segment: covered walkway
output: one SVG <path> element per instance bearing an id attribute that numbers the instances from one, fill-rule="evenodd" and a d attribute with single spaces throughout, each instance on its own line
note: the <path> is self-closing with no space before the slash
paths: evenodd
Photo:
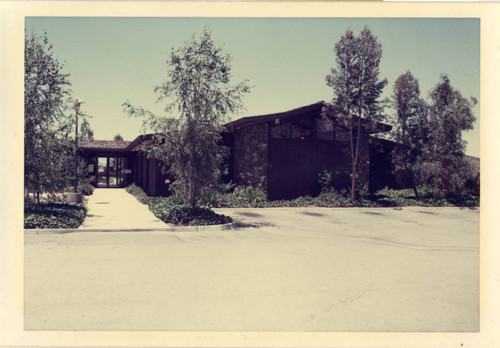
<path id="1" fill-rule="evenodd" d="M 81 229 L 137 229 L 164 228 L 169 226 L 159 219 L 150 211 L 146 205 L 142 204 L 133 196 L 121 188 L 96 188 L 90 197 L 87 205 L 89 210 L 86 218 L 80 228 Z"/>

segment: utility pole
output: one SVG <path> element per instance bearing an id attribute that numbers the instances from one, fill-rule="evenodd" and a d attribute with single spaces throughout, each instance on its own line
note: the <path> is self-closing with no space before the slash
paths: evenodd
<path id="1" fill-rule="evenodd" d="M 83 102 L 82 100 L 78 99 L 76 99 L 74 103 L 75 107 L 75 115 L 76 121 L 75 132 L 75 136 L 74 157 L 74 188 L 73 192 L 77 194 L 78 178 L 78 172 L 77 174 L 78 166 L 78 114 L 80 107 L 80 106 Z"/>

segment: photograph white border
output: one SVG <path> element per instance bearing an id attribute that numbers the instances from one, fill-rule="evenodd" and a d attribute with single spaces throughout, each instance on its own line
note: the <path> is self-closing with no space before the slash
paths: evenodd
<path id="1" fill-rule="evenodd" d="M 167 2 L 86 2 L 38 1 L 26 2 L 0 1 L 0 63 L 0 75 L 2 79 L 0 94 L 2 136 L 0 140 L 1 157 L 0 176 L 1 180 L 0 219 L 0 346 L 152 346 L 199 347 L 203 346 L 316 347 L 330 346 L 339 347 L 488 347 L 499 346 L 499 303 L 498 299 L 500 278 L 498 225 L 495 221 L 496 203 L 500 173 L 498 163 L 498 130 L 499 109 L 497 105 L 500 55 L 500 3 L 411 3 L 339 2 Z M 481 159 L 481 241 L 480 246 L 481 268 L 481 288 L 480 333 L 362 333 L 204 332 L 50 332 L 23 331 L 23 240 L 22 225 L 23 173 L 23 87 L 24 20 L 26 16 L 199 17 L 357 17 L 442 17 L 481 18 L 481 129 L 480 133 Z"/>

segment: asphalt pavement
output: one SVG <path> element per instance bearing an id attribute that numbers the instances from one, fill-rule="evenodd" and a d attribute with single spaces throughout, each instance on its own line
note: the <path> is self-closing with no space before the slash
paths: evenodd
<path id="1" fill-rule="evenodd" d="M 441 208 L 368 209 L 288 208 L 217 210 L 238 220 L 238 227 L 225 231 L 169 232 L 79 232 L 60 234 L 25 234 L 25 330 L 234 331 L 298 331 L 475 332 L 479 330 L 479 209 Z"/>

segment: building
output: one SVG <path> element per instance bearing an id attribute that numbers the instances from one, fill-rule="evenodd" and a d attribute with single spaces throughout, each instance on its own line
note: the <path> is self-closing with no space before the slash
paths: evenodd
<path id="1" fill-rule="evenodd" d="M 227 132 L 223 134 L 223 143 L 231 150 L 226 162 L 229 172 L 227 179 L 241 186 L 259 187 L 266 191 L 270 199 L 287 199 L 308 195 L 317 195 L 320 190 L 318 176 L 325 171 L 329 171 L 332 175 L 335 187 L 339 189 L 350 185 L 351 164 L 350 139 L 344 120 L 333 114 L 324 101 L 284 112 L 243 118 L 226 124 Z M 168 195 L 168 182 L 174 179 L 161 173 L 160 165 L 156 159 L 150 158 L 140 151 L 140 146 L 152 141 L 152 135 L 141 135 L 131 142 L 119 141 L 83 141 L 81 146 L 83 153 L 89 164 L 89 176 L 95 187 L 123 187 L 133 182 L 150 195 Z M 378 122 L 371 122 L 361 119 L 360 149 L 359 154 L 358 171 L 360 187 L 372 191 L 385 186 L 389 186 L 393 183 L 391 157 L 394 146 L 392 142 L 376 138 L 375 135 L 389 131 L 391 126 Z M 350 121 L 357 122 L 357 118 Z"/>

